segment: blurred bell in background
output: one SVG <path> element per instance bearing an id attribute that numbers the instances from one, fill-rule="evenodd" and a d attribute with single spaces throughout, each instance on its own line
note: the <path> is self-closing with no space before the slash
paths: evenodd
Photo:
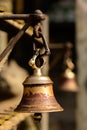
<path id="1" fill-rule="evenodd" d="M 63 59 L 62 63 L 63 62 L 61 66 L 62 71 L 60 75 L 60 79 L 59 90 L 67 92 L 78 92 L 78 86 L 76 78 L 76 73 L 75 75 L 74 68 L 75 66 L 73 62 L 72 61 L 72 44 L 71 43 L 66 43 L 64 46 Z"/>

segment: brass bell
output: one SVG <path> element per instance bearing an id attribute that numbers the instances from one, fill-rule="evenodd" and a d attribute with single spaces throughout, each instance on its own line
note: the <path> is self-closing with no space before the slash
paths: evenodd
<path id="1" fill-rule="evenodd" d="M 63 109 L 56 100 L 53 93 L 53 83 L 49 77 L 47 76 L 43 76 L 41 72 L 41 67 L 37 67 L 36 64 L 36 60 L 37 56 L 35 54 L 31 60 L 30 60 L 29 64 L 34 70 L 34 74 L 31 76 L 26 78 L 23 84 L 24 86 L 24 92 L 23 97 L 20 103 L 16 109 L 17 112 L 24 112 L 35 113 L 50 112 L 63 111 Z"/>
<path id="2" fill-rule="evenodd" d="M 69 43 L 66 43 L 64 47 L 63 62 L 62 71 L 63 71 L 60 77 L 62 77 L 60 79 L 60 83 L 59 90 L 65 91 L 68 92 L 77 92 L 78 90 L 78 86 L 76 80 L 76 76 L 74 72 L 73 71 L 74 67 L 74 63 L 73 63 L 71 58 L 72 50 L 71 52 L 72 44 L 68 42 Z"/>
<path id="3" fill-rule="evenodd" d="M 61 84 L 60 82 L 60 88 L 58 88 L 62 91 L 71 92 L 77 92 L 78 90 L 76 79 L 74 71 L 73 73 L 72 70 L 71 70 L 68 68 L 67 68 L 64 73 L 63 73 L 61 77 L 61 82 L 60 80 Z"/>

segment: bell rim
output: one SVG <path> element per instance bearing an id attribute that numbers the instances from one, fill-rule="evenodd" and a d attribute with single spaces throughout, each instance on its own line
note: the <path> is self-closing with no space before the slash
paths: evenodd
<path id="1" fill-rule="evenodd" d="M 54 108 L 56 109 L 51 108 L 46 109 L 48 110 L 41 109 L 43 110 L 38 109 L 40 110 L 30 110 L 31 108 L 28 110 L 21 110 L 20 108 L 16 108 L 15 111 L 15 112 L 19 112 L 22 113 L 20 112 L 27 113 L 42 113 L 51 112 L 49 113 L 54 112 L 61 112 L 65 110 L 60 106 L 60 108 Z M 23 107 L 23 109 L 24 109 L 24 108 Z M 35 108 L 34 107 L 34 109 L 35 109 Z"/>

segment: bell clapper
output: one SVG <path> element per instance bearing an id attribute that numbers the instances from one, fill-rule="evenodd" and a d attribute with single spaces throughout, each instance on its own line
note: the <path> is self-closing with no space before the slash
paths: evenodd
<path id="1" fill-rule="evenodd" d="M 42 118 L 42 113 L 34 113 L 33 117 L 34 121 L 36 121 L 40 122 Z"/>

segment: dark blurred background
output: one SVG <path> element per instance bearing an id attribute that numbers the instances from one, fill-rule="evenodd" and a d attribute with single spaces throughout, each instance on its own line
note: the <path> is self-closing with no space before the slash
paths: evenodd
<path id="1" fill-rule="evenodd" d="M 72 43 L 73 47 L 72 52 L 72 60 L 76 67 L 76 47 L 75 28 L 75 1 L 73 0 L 46 0 L 48 1 L 42 0 L 18 0 L 13 0 L 12 3 L 13 9 L 12 7 L 12 12 L 15 13 L 33 13 L 36 9 L 40 9 L 43 13 L 47 14 L 49 19 L 49 25 L 48 23 L 49 29 L 49 44 L 63 45 L 67 43 L 68 42 Z M 61 48 L 51 48 L 51 54 L 49 58 L 49 75 L 53 81 L 54 83 L 54 93 L 58 101 L 64 109 L 64 112 L 54 113 L 49 113 L 49 125 L 48 129 L 51 130 L 76 130 L 76 116 L 75 112 L 76 110 L 76 94 L 78 93 L 66 92 L 62 92 L 58 91 L 59 83 L 59 77 L 61 72 L 60 71 L 62 64 L 61 62 L 63 57 L 62 52 L 63 52 Z M 31 74 L 32 72 L 27 63 L 29 62 L 27 61 L 31 58 L 30 51 L 32 54 L 32 50 L 29 48 L 27 47 L 30 45 L 26 44 L 26 43 L 30 42 L 31 39 L 25 39 L 25 35 L 14 48 L 10 56 L 9 57 L 9 61 L 12 59 L 16 60 L 16 61 L 20 66 L 24 68 Z M 12 34 L 13 33 L 9 34 L 9 39 L 11 38 L 14 33 Z M 54 62 L 54 59 L 59 59 L 55 61 L 57 62 Z M 75 70 L 75 72 L 78 70 L 75 68 L 74 72 Z"/>

